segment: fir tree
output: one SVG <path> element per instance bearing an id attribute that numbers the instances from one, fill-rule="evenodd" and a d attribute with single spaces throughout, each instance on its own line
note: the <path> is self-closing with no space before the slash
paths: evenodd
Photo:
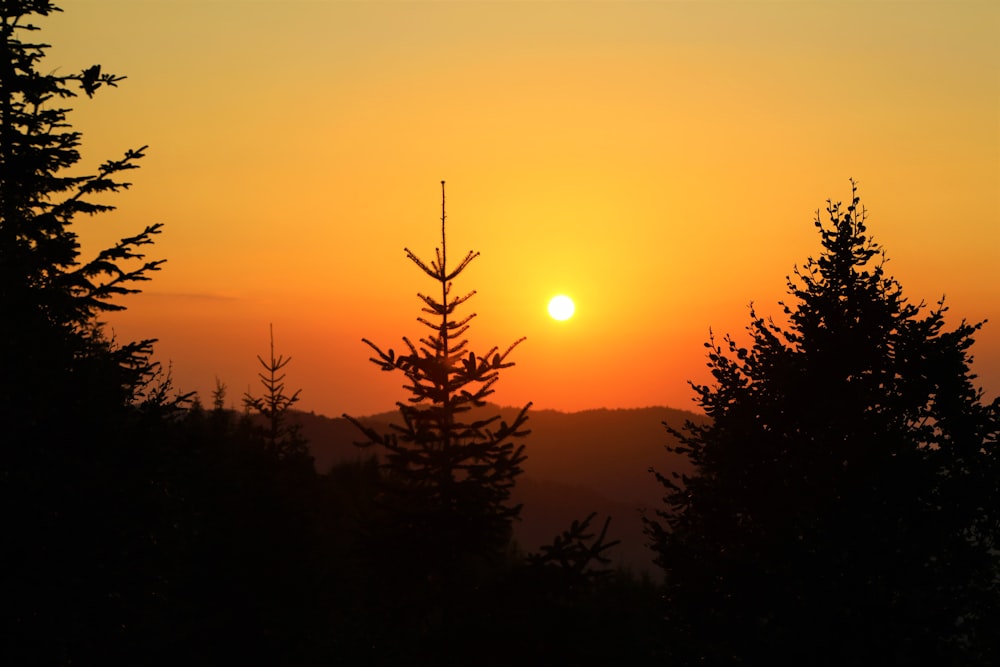
<path id="1" fill-rule="evenodd" d="M 257 374 L 264 389 L 264 395 L 255 398 L 248 389 L 243 398 L 244 407 L 249 411 L 257 411 L 265 420 L 264 434 L 268 448 L 280 458 L 297 457 L 303 458 L 308 456 L 306 441 L 302 437 L 298 425 L 288 423 L 288 413 L 292 406 L 298 401 L 301 390 L 297 390 L 290 395 L 285 394 L 285 375 L 282 371 L 291 361 L 290 357 L 286 358 L 282 355 L 275 357 L 273 330 L 273 325 L 270 329 L 270 358 L 266 360 L 258 355 L 257 359 L 265 371 Z"/>
<path id="2" fill-rule="evenodd" d="M 135 168 L 146 147 L 126 151 L 122 158 L 105 162 L 92 174 L 71 174 L 80 159 L 81 134 L 69 127 L 65 102 L 83 92 L 89 97 L 102 87 L 115 86 L 124 78 L 102 71 L 98 64 L 74 74 L 42 74 L 39 69 L 48 45 L 25 40 L 37 28 L 31 24 L 32 16 L 45 16 L 58 10 L 50 1 L 14 0 L 0 6 L 0 227 L 0 311 L 13 326 L 2 327 L 0 346 L 14 356 L 0 381 L 0 416 L 6 424 L 21 424 L 31 433 L 48 425 L 45 403 L 56 402 L 83 415 L 99 409 L 96 403 L 127 404 L 140 399 L 156 369 L 149 361 L 151 339 L 120 345 L 104 337 L 98 319 L 102 314 L 124 308 L 111 299 L 137 291 L 135 284 L 149 279 L 149 273 L 159 269 L 162 260 L 146 261 L 143 250 L 161 229 L 157 223 L 83 260 L 75 224 L 79 219 L 114 209 L 99 197 L 130 187 L 121 174 Z"/>
<path id="3" fill-rule="evenodd" d="M 502 557 L 510 540 L 512 521 L 519 516 L 520 506 L 510 504 L 509 497 L 525 457 L 524 446 L 513 443 L 526 435 L 527 404 L 509 424 L 498 416 L 472 416 L 471 409 L 484 407 L 502 370 L 514 364 L 507 358 L 522 338 L 501 352 L 497 346 L 480 355 L 469 350 L 465 335 L 475 314 L 460 317 L 456 312 L 475 292 L 456 297 L 452 293 L 452 283 L 479 254 L 471 251 L 452 267 L 448 265 L 444 184 L 442 180 L 441 241 L 434 261 L 427 263 L 405 248 L 406 256 L 437 285 L 437 296 L 418 293 L 425 314 L 416 319 L 431 332 L 414 343 L 404 336 L 406 351 L 400 354 L 364 339 L 376 354 L 370 359 L 384 371 L 404 374 L 409 401 L 396 403 L 403 423 L 387 434 L 379 433 L 346 415 L 367 437 L 366 446 L 377 445 L 382 449 L 383 505 L 393 526 L 387 533 L 407 555 L 407 567 L 419 576 L 441 581 Z"/>
<path id="4" fill-rule="evenodd" d="M 0 421 L 4 426 L 0 464 L 0 517 L 5 533 L 0 545 L 5 641 L 0 649 L 0 662 L 7 664 L 111 661 L 148 641 L 165 598 L 166 583 L 156 570 L 159 543 L 170 529 L 153 520 L 168 501 L 153 444 L 163 407 L 172 407 L 169 385 L 157 382 L 157 367 L 150 359 L 152 340 L 120 343 L 104 335 L 99 317 L 124 307 L 114 299 L 135 291 L 163 261 L 148 261 L 143 254 L 161 227 L 155 223 L 88 258 L 82 257 L 77 230 L 81 219 L 113 209 L 103 199 L 130 186 L 122 177 L 137 166 L 145 148 L 126 151 L 121 158 L 106 161 L 90 173 L 79 171 L 81 135 L 69 125 L 67 102 L 114 87 L 123 79 L 92 64 L 78 73 L 62 74 L 42 64 L 48 46 L 31 39 L 37 18 L 60 10 L 46 0 L 8 0 L 0 3 L 0 314 L 0 348 L 7 354 L 0 380 Z"/>
<path id="5" fill-rule="evenodd" d="M 558 587 L 566 591 L 579 592 L 611 574 L 612 570 L 606 567 L 612 560 L 606 552 L 620 543 L 620 540 L 608 540 L 607 535 L 611 517 L 607 517 L 599 534 L 595 534 L 589 526 L 598 513 L 593 512 L 581 521 L 573 520 L 570 527 L 554 538 L 552 544 L 542 546 L 538 553 L 528 554 L 527 561 L 530 566 L 555 572 L 559 580 Z"/>
<path id="6" fill-rule="evenodd" d="M 750 347 L 742 347 L 732 338 L 706 343 L 714 385 L 693 386 L 711 422 L 700 426 L 689 422 L 672 451 L 686 454 L 695 466 L 694 475 L 657 476 L 666 489 L 665 508 L 647 525 L 658 560 L 666 572 L 671 650 L 682 660 L 714 664 L 764 664 L 779 658 L 799 664 L 968 664 L 991 661 L 997 598 L 997 437 L 1000 430 L 1000 405 L 985 403 L 971 373 L 969 349 L 981 324 L 963 321 L 948 331 L 943 303 L 932 309 L 906 301 L 899 284 L 885 273 L 885 253 L 868 235 L 866 217 L 852 180 L 851 204 L 828 203 L 828 223 L 816 215 L 823 251 L 787 280 L 792 301 L 783 305 L 784 323 L 762 319 L 751 306 Z"/>

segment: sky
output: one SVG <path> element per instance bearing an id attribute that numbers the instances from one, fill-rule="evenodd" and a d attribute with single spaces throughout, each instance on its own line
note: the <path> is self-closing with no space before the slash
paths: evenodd
<path id="1" fill-rule="evenodd" d="M 448 254 L 482 253 L 456 280 L 455 293 L 476 292 L 463 311 L 477 314 L 467 337 L 480 354 L 524 337 L 496 386 L 495 402 L 569 411 L 658 405 L 697 410 L 690 382 L 709 382 L 705 344 L 711 331 L 745 340 L 751 302 L 762 316 L 779 315 L 788 275 L 821 250 L 813 220 L 829 199 L 849 200 L 852 177 L 869 212 L 869 231 L 888 253 L 888 268 L 911 301 L 933 304 L 946 295 L 950 322 L 990 320 L 978 334 L 973 368 L 988 398 L 1000 391 L 1000 100 L 1000 4 L 993 2 L 713 2 L 338 2 L 323 0 L 62 0 L 64 12 L 40 21 L 42 40 L 52 45 L 42 70 L 73 72 L 96 63 L 128 79 L 90 99 L 74 99 L 70 122 L 83 133 L 83 171 L 140 146 L 150 146 L 130 190 L 108 199 L 118 210 L 80 223 L 85 254 L 158 221 L 165 229 L 148 255 L 168 262 L 107 324 L 118 340 L 157 337 L 156 353 L 180 390 L 197 391 L 207 404 L 218 378 L 234 406 L 248 389 L 259 396 L 257 355 L 267 356 L 271 324 L 277 352 L 288 358 L 286 387 L 301 390 L 300 408 L 330 415 L 381 413 L 407 397 L 402 376 L 377 370 L 361 338 L 399 350 L 402 338 L 424 336 L 417 295 L 436 286 L 405 257 L 404 247 L 429 261 L 440 241 L 441 180 L 447 180 Z M 563 323 L 548 317 L 545 304 L 558 292 L 576 300 L 576 315 Z"/>

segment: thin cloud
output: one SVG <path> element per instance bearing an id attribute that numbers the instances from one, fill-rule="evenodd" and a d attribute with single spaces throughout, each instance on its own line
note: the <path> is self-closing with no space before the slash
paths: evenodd
<path id="1" fill-rule="evenodd" d="M 141 295 L 159 299 L 202 301 L 237 301 L 238 297 L 222 294 L 206 292 L 171 292 L 149 291 L 143 291 Z"/>

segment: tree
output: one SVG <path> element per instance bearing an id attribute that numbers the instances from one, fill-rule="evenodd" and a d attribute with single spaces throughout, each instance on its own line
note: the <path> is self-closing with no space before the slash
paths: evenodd
<path id="1" fill-rule="evenodd" d="M 69 125 L 66 101 L 116 85 L 123 79 L 94 65 L 74 74 L 41 73 L 47 45 L 29 40 L 35 19 L 60 10 L 46 0 L 10 0 L 0 3 L 0 314 L 0 347 L 6 354 L 0 381 L 0 421 L 4 429 L 0 462 L 0 517 L 5 531 L 0 553 L 4 602 L 1 620 L 11 641 L 4 642 L 0 662 L 92 662 L 103 648 L 114 646 L 124 652 L 142 640 L 136 630 L 163 600 L 162 581 L 151 574 L 159 528 L 151 519 L 165 496 L 157 471 L 160 464 L 149 448 L 135 446 L 170 404 L 168 385 L 159 383 L 157 367 L 150 359 L 152 339 L 121 344 L 103 334 L 99 317 L 123 307 L 113 300 L 135 291 L 163 261 L 148 261 L 143 254 L 161 227 L 153 224 L 84 260 L 76 230 L 79 219 L 113 209 L 102 199 L 129 186 L 121 177 L 136 166 L 145 148 L 126 151 L 122 158 L 105 162 L 92 173 L 77 173 L 81 135 Z"/>
<path id="2" fill-rule="evenodd" d="M 885 274 L 885 252 L 867 234 L 866 215 L 852 180 L 852 201 L 846 208 L 828 201 L 828 223 L 816 216 L 823 252 L 787 279 L 791 301 L 783 304 L 784 322 L 762 319 L 751 305 L 750 347 L 740 347 L 732 337 L 706 343 L 714 385 L 693 385 L 710 423 L 687 423 L 671 451 L 688 455 L 696 471 L 690 475 L 657 476 L 666 489 L 665 506 L 646 526 L 659 564 L 665 570 L 671 650 L 681 659 L 721 664 L 773 662 L 778 655 L 800 664 L 969 664 L 989 661 L 997 597 L 997 437 L 1000 430 L 1000 403 L 984 403 L 982 391 L 974 387 L 969 349 L 981 324 L 963 321 L 947 331 L 943 301 L 932 309 L 907 302 L 897 281 Z"/>
<path id="3" fill-rule="evenodd" d="M 430 265 L 405 248 L 406 256 L 437 284 L 438 297 L 418 293 L 425 315 L 416 319 L 432 332 L 415 343 L 404 336 L 405 352 L 399 355 L 392 349 L 384 350 L 368 339 L 362 339 L 376 354 L 370 359 L 384 371 L 404 374 L 409 401 L 397 403 L 402 422 L 389 433 L 380 433 L 345 414 L 366 436 L 365 446 L 381 447 L 383 524 L 371 529 L 372 558 L 389 560 L 381 583 L 396 586 L 390 597 L 402 605 L 407 585 L 416 585 L 411 594 L 432 608 L 423 612 L 428 618 L 455 610 L 457 595 L 505 555 L 513 522 L 521 508 L 509 503 L 510 493 L 525 458 L 524 445 L 515 446 L 514 440 L 526 436 L 527 404 L 509 424 L 498 416 L 471 417 L 470 409 L 484 407 L 502 370 L 513 365 L 507 358 L 522 338 L 501 352 L 496 346 L 480 356 L 469 350 L 464 336 L 475 313 L 461 318 L 455 313 L 475 292 L 456 297 L 452 293 L 452 283 L 479 254 L 471 251 L 453 267 L 448 265 L 444 184 L 442 180 L 441 243 Z"/>
<path id="4" fill-rule="evenodd" d="M 599 534 L 595 535 L 589 525 L 598 513 L 593 512 L 582 520 L 573 520 L 570 527 L 554 538 L 552 544 L 541 546 L 539 552 L 527 555 L 527 561 L 530 566 L 556 573 L 558 580 L 558 588 L 566 592 L 579 592 L 611 574 L 612 570 L 606 567 L 612 561 L 606 552 L 620 543 L 620 540 L 606 540 L 611 517 L 607 518 Z"/>
<path id="5" fill-rule="evenodd" d="M 34 15 L 45 16 L 60 9 L 43 0 L 6 1 L 0 9 L 0 201 L 0 308 L 7 321 L 18 325 L 2 327 L 0 344 L 11 356 L 0 385 L 0 414 L 5 424 L 21 424 L 30 435 L 49 424 L 42 395 L 66 408 L 77 407 L 82 414 L 92 413 L 97 401 L 127 405 L 140 398 L 156 370 L 149 360 L 152 339 L 120 345 L 104 337 L 97 317 L 122 308 L 113 298 L 138 291 L 133 285 L 149 279 L 149 273 L 158 270 L 163 260 L 145 261 L 144 250 L 162 226 L 156 223 L 83 261 L 74 224 L 78 219 L 114 209 L 98 198 L 130 187 L 119 176 L 136 167 L 146 147 L 126 151 L 122 159 L 105 161 L 94 174 L 68 174 L 80 160 L 81 133 L 71 130 L 63 102 L 83 92 L 90 97 L 103 86 L 115 86 L 124 78 L 102 71 L 98 64 L 72 75 L 42 74 L 38 71 L 48 45 L 22 40 L 23 36 L 38 29 L 29 22 Z"/>
<path id="6" fill-rule="evenodd" d="M 258 374 L 265 393 L 260 397 L 255 397 L 248 391 L 244 394 L 243 402 L 245 409 L 258 412 L 267 421 L 264 428 L 266 441 L 269 449 L 281 458 L 295 457 L 304 460 L 309 458 L 307 443 L 301 436 L 298 425 L 286 423 L 289 409 L 298 401 L 301 390 L 297 390 L 289 396 L 284 393 L 285 387 L 283 369 L 291 362 L 291 358 L 284 358 L 282 354 L 275 358 L 273 330 L 273 325 L 270 329 L 270 357 L 268 361 L 258 355 L 258 360 L 265 372 Z"/>

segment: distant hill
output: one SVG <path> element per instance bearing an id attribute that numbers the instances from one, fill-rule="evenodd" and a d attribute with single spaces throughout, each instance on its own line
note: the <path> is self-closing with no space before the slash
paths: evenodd
<path id="1" fill-rule="evenodd" d="M 702 424 L 707 417 L 661 406 L 635 409 L 601 409 L 567 413 L 551 410 L 531 410 L 527 424 L 531 431 L 525 440 L 527 459 L 512 498 L 523 505 L 522 520 L 515 525 L 515 536 L 525 551 L 533 551 L 569 526 L 570 522 L 597 510 L 601 526 L 606 516 L 613 516 L 609 534 L 623 543 L 613 553 L 618 563 L 640 570 L 649 570 L 652 562 L 642 533 L 641 510 L 659 508 L 664 493 L 648 468 L 653 467 L 662 473 L 689 470 L 686 459 L 666 453 L 664 446 L 673 442 L 662 422 L 680 429 L 687 419 Z M 339 461 L 368 456 L 376 451 L 356 447 L 354 443 L 363 439 L 357 429 L 344 418 L 331 418 L 310 413 L 294 413 L 308 441 L 318 469 L 323 473 Z M 363 423 L 383 432 L 399 421 L 396 411 L 359 418 Z M 518 408 L 485 407 L 482 414 L 498 414 L 508 422 L 517 414 Z"/>

